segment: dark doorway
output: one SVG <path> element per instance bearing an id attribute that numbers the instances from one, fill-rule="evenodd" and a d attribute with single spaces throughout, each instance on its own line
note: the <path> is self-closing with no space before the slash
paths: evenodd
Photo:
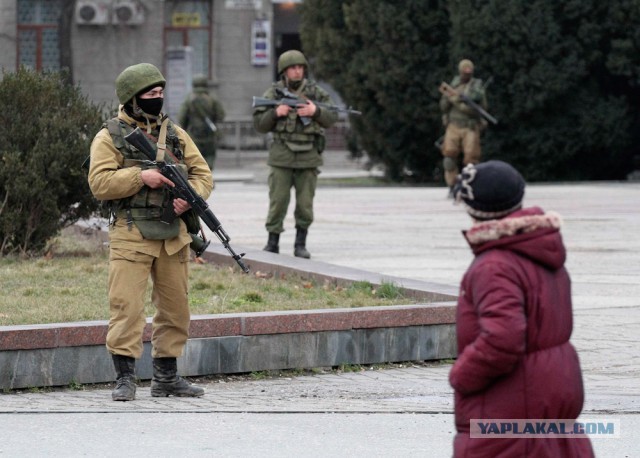
<path id="1" fill-rule="evenodd" d="M 301 44 L 300 35 L 297 33 L 284 33 L 278 35 L 276 42 L 276 62 L 274 70 L 274 74 L 275 76 L 274 80 L 278 80 L 277 65 L 277 61 L 280 55 L 284 52 L 293 49 L 303 51 Z"/>

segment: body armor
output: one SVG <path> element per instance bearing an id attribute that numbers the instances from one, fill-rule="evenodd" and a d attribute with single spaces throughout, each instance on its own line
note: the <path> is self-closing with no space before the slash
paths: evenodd
<path id="1" fill-rule="evenodd" d="M 180 228 L 180 218 L 176 218 L 169 224 L 159 221 L 166 209 L 171 210 L 172 201 L 170 193 L 166 187 L 154 189 L 143 186 L 139 192 L 129 198 L 109 201 L 110 213 L 113 218 L 126 218 L 128 225 L 135 224 L 145 238 L 152 240 L 164 240 L 172 238 L 178 235 Z M 137 150 L 127 143 L 124 137 L 135 129 L 117 117 L 107 121 L 103 126 L 109 130 L 114 146 L 124 157 L 123 167 L 138 167 L 142 169 L 157 168 L 143 153 Z M 183 157 L 178 137 L 170 122 L 167 128 L 165 162 L 178 164 L 186 176 L 187 170 L 182 161 Z"/>

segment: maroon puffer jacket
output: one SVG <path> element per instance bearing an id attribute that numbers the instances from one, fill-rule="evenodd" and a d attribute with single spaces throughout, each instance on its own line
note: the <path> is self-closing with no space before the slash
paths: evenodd
<path id="1" fill-rule="evenodd" d="M 566 253 L 559 230 L 560 216 L 535 207 L 514 212 L 505 218 L 475 224 L 465 235 L 476 257 L 462 280 L 457 312 L 458 357 L 448 377 L 455 392 L 455 420 L 458 433 L 454 441 L 454 456 L 462 457 L 591 457 L 593 453 L 589 439 L 523 438 L 469 438 L 470 419 L 576 419 L 582 410 L 584 395 L 580 365 L 576 351 L 569 341 L 572 330 L 572 308 L 570 278 L 564 266 Z"/>

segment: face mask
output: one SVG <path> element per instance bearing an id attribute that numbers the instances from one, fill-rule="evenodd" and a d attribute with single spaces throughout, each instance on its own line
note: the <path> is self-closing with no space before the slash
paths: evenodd
<path id="1" fill-rule="evenodd" d="M 157 97 L 148 99 L 137 98 L 137 104 L 142 111 L 149 115 L 154 116 L 159 116 L 162 109 L 163 103 L 163 97 Z"/>

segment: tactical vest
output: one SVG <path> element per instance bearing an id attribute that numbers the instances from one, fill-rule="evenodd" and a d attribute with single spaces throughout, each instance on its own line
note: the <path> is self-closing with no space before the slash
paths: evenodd
<path id="1" fill-rule="evenodd" d="M 165 240 L 178 236 L 180 229 L 180 219 L 176 217 L 170 225 L 160 221 L 165 209 L 172 205 L 172 201 L 170 193 L 165 186 L 155 189 L 149 188 L 145 184 L 137 194 L 127 198 L 110 201 L 110 212 L 114 220 L 125 217 L 130 228 L 134 223 L 145 239 L 156 240 Z M 139 151 L 126 142 L 124 138 L 136 128 L 117 118 L 113 118 L 102 124 L 110 133 L 115 148 L 124 156 L 123 168 L 132 167 L 138 167 L 143 170 L 157 168 L 144 153 Z M 177 134 L 171 122 L 167 126 L 165 160 L 167 164 L 175 163 L 186 173 L 187 168 L 183 161 L 183 155 Z"/>
<path id="2" fill-rule="evenodd" d="M 273 134 L 274 140 L 284 142 L 292 151 L 297 152 L 308 151 L 314 146 L 314 142 L 323 134 L 324 130 L 317 122 L 311 122 L 305 126 L 300 120 L 295 110 L 290 110 L 288 116 L 280 118 L 276 121 Z M 305 80 L 300 96 L 308 97 L 311 100 L 320 102 L 319 98 L 320 94 L 316 83 L 308 80 Z M 273 85 L 273 93 L 276 93 L 275 88 L 285 88 L 283 81 L 279 81 Z"/>
<path id="3" fill-rule="evenodd" d="M 470 128 L 472 129 L 476 127 L 481 123 L 482 119 L 481 115 L 461 101 L 459 104 L 453 104 L 448 114 L 448 121 L 460 127 Z M 471 99 L 482 98 L 482 90 L 483 92 L 482 80 L 473 77 L 467 84 L 463 92 L 466 95 Z M 451 87 L 457 88 L 461 84 L 459 76 L 455 76 L 451 83 Z M 479 105 L 483 105 L 480 101 Z"/>

